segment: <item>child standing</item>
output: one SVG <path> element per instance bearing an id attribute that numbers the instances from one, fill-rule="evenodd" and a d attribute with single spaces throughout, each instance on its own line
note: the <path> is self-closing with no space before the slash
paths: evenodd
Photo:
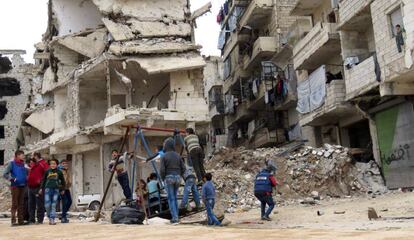
<path id="1" fill-rule="evenodd" d="M 56 215 L 56 206 L 58 198 L 59 193 L 62 195 L 66 192 L 64 191 L 65 187 L 65 181 L 63 173 L 58 169 L 58 160 L 53 159 L 49 161 L 50 168 L 46 172 L 43 179 L 42 185 L 42 189 L 39 190 L 39 194 L 42 194 L 44 189 L 45 206 L 49 220 L 49 225 L 56 225 L 55 221 Z"/>
<path id="2" fill-rule="evenodd" d="M 24 160 L 25 156 L 23 151 L 19 150 L 15 152 L 15 158 L 9 162 L 5 169 L 3 174 L 4 178 L 10 182 L 11 186 L 12 201 L 11 216 L 12 214 L 11 222 L 12 226 L 20 225 L 24 225 L 24 202 L 25 190 L 27 183 L 27 176 L 28 170 L 26 169 Z M 17 220 L 16 217 L 16 212 L 17 214 Z"/>
<path id="3" fill-rule="evenodd" d="M 213 211 L 215 203 L 215 195 L 216 195 L 215 191 L 215 187 L 212 181 L 212 174 L 210 173 L 206 173 L 203 178 L 204 183 L 202 187 L 202 198 L 205 205 L 207 211 L 207 215 L 208 225 L 213 225 L 220 226 L 221 222 L 218 220 Z"/>

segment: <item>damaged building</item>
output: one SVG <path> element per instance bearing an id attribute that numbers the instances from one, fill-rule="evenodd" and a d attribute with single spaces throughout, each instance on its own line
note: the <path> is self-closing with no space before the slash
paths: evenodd
<path id="1" fill-rule="evenodd" d="M 23 144 L 20 140 L 21 136 L 20 128 L 21 129 L 22 116 L 27 106 L 31 92 L 32 72 L 32 66 L 24 63 L 24 59 L 20 56 L 27 53 L 23 50 L 0 50 L 0 167 L 5 164 L 14 157 L 14 152 Z"/>
<path id="2" fill-rule="evenodd" d="M 299 137 L 295 132 L 298 121 L 295 105 L 297 97 L 296 90 L 296 77 L 291 62 L 287 61 L 282 64 L 278 64 L 277 60 L 285 58 L 278 55 L 282 49 L 284 40 L 283 33 L 287 32 L 290 25 L 295 21 L 295 17 L 290 17 L 289 12 L 295 1 L 251 0 L 253 1 L 225 1 L 224 5 L 217 18 L 221 28 L 217 47 L 222 51 L 223 65 L 223 76 L 224 82 L 222 88 L 225 105 L 224 114 L 224 132 L 227 136 L 227 145 L 234 146 L 246 146 L 256 148 L 283 144 Z"/>
<path id="3" fill-rule="evenodd" d="M 182 129 L 193 126 L 200 135 L 207 135 L 210 120 L 208 104 L 204 95 L 203 72 L 206 62 L 198 51 L 200 47 L 195 44 L 193 34 L 194 20 L 208 10 L 211 5 L 207 5 L 191 14 L 188 0 L 162 0 L 142 1 L 126 0 L 50 0 L 48 5 L 49 11 L 48 27 L 42 42 L 35 45 L 37 50 L 34 56 L 38 70 L 39 83 L 35 88 L 32 101 L 39 101 L 26 111 L 24 140 L 26 152 L 39 151 L 45 155 L 59 159 L 70 159 L 73 176 L 73 187 L 74 199 L 81 195 L 103 194 L 104 186 L 109 180 L 110 174 L 106 169 L 111 157 L 111 150 L 118 148 L 126 130 L 125 126 L 141 126 L 157 128 Z M 143 131 L 152 151 L 173 133 Z M 122 195 L 120 187 L 114 182 L 105 206 L 111 206 L 119 201 Z M 146 178 L 152 171 L 150 165 L 142 164 L 137 174 L 142 178 Z M 134 129 L 127 140 L 127 151 L 134 151 Z M 138 144 L 136 152 L 143 157 L 148 157 L 143 147 Z"/>
<path id="4" fill-rule="evenodd" d="M 381 167 L 389 188 L 414 187 L 414 180 L 410 170 L 414 163 L 412 144 L 414 124 L 413 101 L 414 88 L 413 81 L 413 49 L 414 23 L 412 18 L 413 2 L 401 0 L 369 0 L 365 1 L 353 0 L 277 0 L 273 1 L 254 0 L 250 1 L 225 1 L 217 19 L 221 27 L 218 48 L 222 51 L 223 65 L 223 85 L 215 87 L 221 91 L 225 110 L 217 115 L 224 119 L 224 131 L 218 131 L 227 137 L 226 146 L 247 146 L 252 148 L 282 145 L 293 140 L 304 140 L 308 145 L 319 147 L 326 143 L 350 147 L 355 159 L 363 161 L 374 158 Z"/>

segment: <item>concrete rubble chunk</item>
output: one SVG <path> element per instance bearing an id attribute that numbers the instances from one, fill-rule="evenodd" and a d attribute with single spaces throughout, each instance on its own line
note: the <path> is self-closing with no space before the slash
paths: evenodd
<path id="1" fill-rule="evenodd" d="M 54 112 L 51 108 L 46 110 L 38 111 L 31 114 L 25 121 L 27 123 L 36 128 L 42 132 L 46 134 L 48 134 L 52 132 L 54 128 Z"/>
<path id="2" fill-rule="evenodd" d="M 171 23 L 160 22 L 138 21 L 134 19 L 131 19 L 127 21 L 130 26 L 131 31 L 141 37 L 162 37 L 173 36 L 186 37 L 191 36 L 191 26 L 189 23 L 179 22 L 175 24 Z"/>
<path id="3" fill-rule="evenodd" d="M 105 25 L 112 36 L 116 41 L 121 41 L 126 40 L 133 39 L 135 36 L 130 28 L 126 25 L 120 24 L 113 21 L 107 18 L 103 18 L 102 20 Z"/>
<path id="4" fill-rule="evenodd" d="M 153 74 L 164 73 L 179 71 L 187 70 L 196 69 L 203 67 L 205 63 L 204 59 L 200 56 L 196 55 L 190 55 L 185 57 L 175 56 L 156 57 L 140 58 L 131 58 L 126 61 L 129 62 L 134 62 L 136 63 L 149 74 Z"/>
<path id="5" fill-rule="evenodd" d="M 163 41 L 156 41 L 153 40 L 149 41 L 140 41 L 118 42 L 112 43 L 110 46 L 109 51 L 116 55 L 145 54 L 159 54 L 178 53 L 196 50 L 200 48 L 199 46 L 189 43 L 185 41 L 178 41 L 172 42 L 161 40 Z"/>
<path id="6" fill-rule="evenodd" d="M 57 42 L 62 45 L 70 49 L 90 58 L 94 58 L 100 54 L 104 51 L 106 47 L 107 33 L 105 29 L 98 29 L 98 30 L 89 34 L 85 36 L 69 36 L 57 39 Z"/>

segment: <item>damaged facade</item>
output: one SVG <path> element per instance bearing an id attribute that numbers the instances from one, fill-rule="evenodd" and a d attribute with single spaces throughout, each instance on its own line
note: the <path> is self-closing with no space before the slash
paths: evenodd
<path id="1" fill-rule="evenodd" d="M 104 186 L 109 181 L 110 173 L 105 169 L 111 158 L 111 150 L 119 147 L 120 141 L 125 132 L 124 126 L 137 125 L 148 127 L 179 129 L 193 126 L 200 135 L 206 134 L 209 122 L 208 105 L 204 95 L 203 72 L 206 62 L 200 55 L 193 36 L 193 21 L 201 12 L 190 13 L 188 0 L 157 0 L 153 1 L 115 0 L 49 0 L 49 23 L 43 41 L 35 45 L 37 50 L 34 56 L 39 69 L 38 76 L 41 80 L 34 92 L 36 104 L 25 112 L 30 112 L 24 120 L 27 127 L 24 141 L 27 152 L 39 151 L 46 155 L 71 160 L 74 199 L 83 194 L 103 194 Z M 144 133 L 153 151 L 172 133 L 148 132 Z M 118 203 L 122 195 L 120 187 L 114 182 L 105 206 Z M 138 174 L 140 178 L 146 178 L 152 171 L 151 166 L 142 165 Z M 132 134 L 127 142 L 127 151 L 134 151 L 134 140 Z M 137 147 L 138 156 L 148 157 L 142 146 Z"/>
<path id="2" fill-rule="evenodd" d="M 350 147 L 355 158 L 364 161 L 374 158 L 382 168 L 388 188 L 414 187 L 414 180 L 410 168 L 414 165 L 413 135 L 414 123 L 413 100 L 414 89 L 413 52 L 414 22 L 412 18 L 413 2 L 401 0 L 369 0 L 365 1 L 353 0 L 301 0 L 281 1 L 252 0 L 248 1 L 226 1 L 217 19 L 222 28 L 217 47 L 222 50 L 223 66 L 224 132 L 228 137 L 227 146 L 246 146 L 254 148 L 272 145 L 282 145 L 289 141 L 301 139 L 311 146 L 320 147 L 325 143 L 334 144 Z M 396 32 L 399 25 L 402 33 Z"/>
<path id="3" fill-rule="evenodd" d="M 282 51 L 284 39 L 282 35 L 296 19 L 288 15 L 295 1 L 251 0 L 253 1 L 226 1 L 217 18 L 221 28 L 218 46 L 222 53 L 224 63 L 223 75 L 224 79 L 223 90 L 223 97 L 225 104 L 225 124 L 224 131 L 227 136 L 227 144 L 231 146 L 247 146 L 256 148 L 283 144 L 299 137 L 294 132 L 298 122 L 297 114 L 295 110 L 296 94 L 296 78 L 291 61 L 279 65 L 277 61 L 284 58 L 277 55 Z"/>
<path id="4" fill-rule="evenodd" d="M 23 50 L 0 50 L 0 167 L 7 163 L 10 160 L 14 158 L 14 153 L 23 143 L 20 141 L 22 136 L 20 131 L 21 127 L 22 116 L 29 101 L 29 97 L 31 93 L 32 75 L 32 65 L 25 64 L 21 54 L 27 53 Z"/>

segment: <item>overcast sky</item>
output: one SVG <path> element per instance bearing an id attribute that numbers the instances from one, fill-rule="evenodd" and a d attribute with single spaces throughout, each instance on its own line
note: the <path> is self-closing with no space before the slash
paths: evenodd
<path id="1" fill-rule="evenodd" d="M 34 44 L 41 41 L 42 35 L 45 32 L 47 24 L 47 0 L 1 0 L 0 29 L 0 49 L 23 49 L 27 51 L 25 58 L 26 62 L 33 62 Z M 192 10 L 196 9 L 211 1 L 213 6 L 212 13 L 208 13 L 197 20 L 196 38 L 196 42 L 203 46 L 202 54 L 207 55 L 221 55 L 217 48 L 217 42 L 219 26 L 216 22 L 216 17 L 221 5 L 224 0 L 192 0 Z"/>

